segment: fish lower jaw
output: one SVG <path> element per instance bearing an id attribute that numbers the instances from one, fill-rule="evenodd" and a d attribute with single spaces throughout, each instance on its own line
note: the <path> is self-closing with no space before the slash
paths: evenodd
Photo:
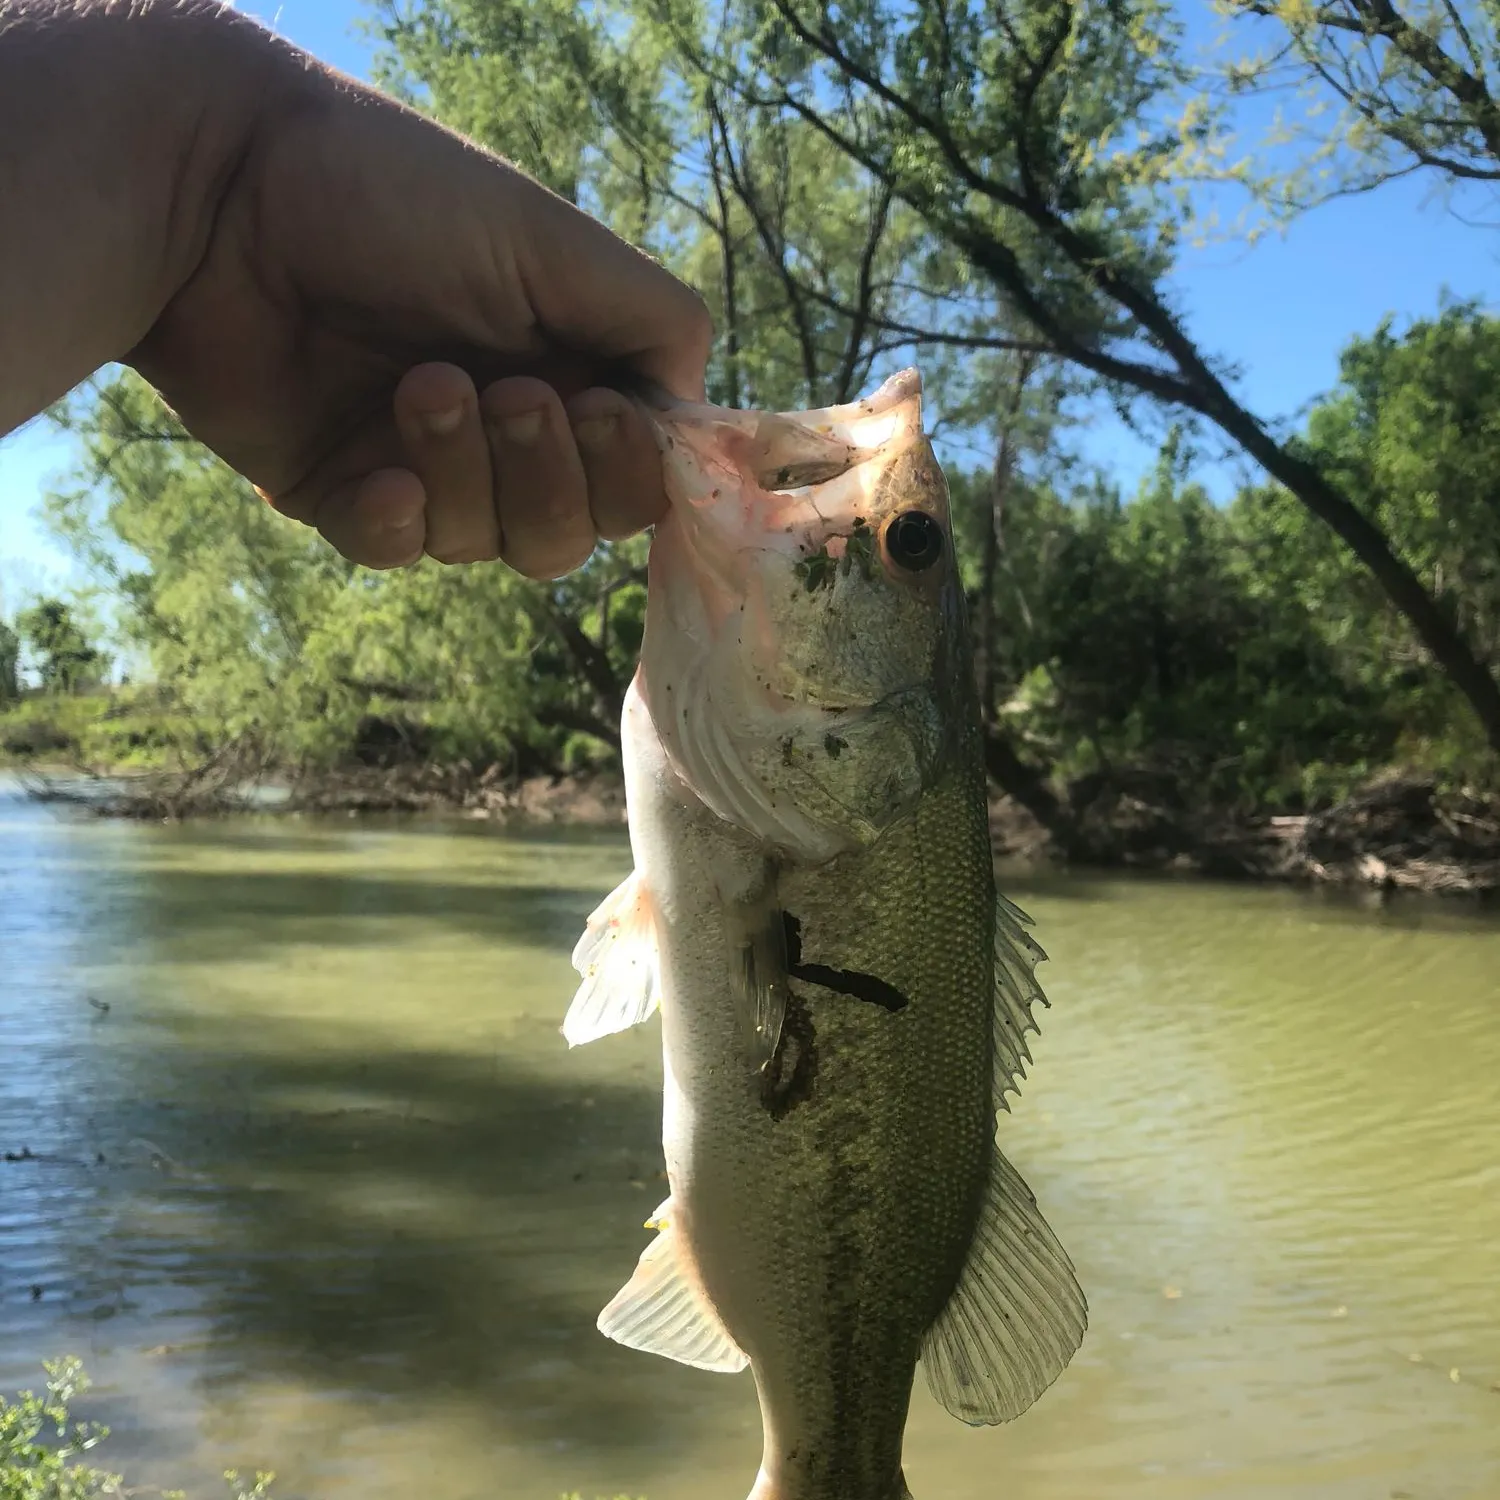
<path id="1" fill-rule="evenodd" d="M 898 1472 L 893 1485 L 878 1490 L 866 1488 L 857 1490 L 842 1486 L 829 1487 L 826 1483 L 799 1476 L 772 1474 L 763 1465 L 747 1500 L 913 1500 L 903 1475 Z"/>

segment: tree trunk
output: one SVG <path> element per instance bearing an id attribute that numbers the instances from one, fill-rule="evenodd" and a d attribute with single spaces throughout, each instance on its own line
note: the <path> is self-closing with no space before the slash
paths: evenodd
<path id="1" fill-rule="evenodd" d="M 993 726 L 995 714 L 995 591 L 997 583 L 999 555 L 998 519 L 992 495 L 992 504 L 987 508 L 981 553 L 980 588 L 975 624 L 976 682 L 982 721 L 987 731 Z M 997 453 L 996 476 L 998 485 L 1000 461 Z"/>
<path id="2" fill-rule="evenodd" d="M 986 726 L 984 737 L 986 768 L 990 777 L 1002 791 L 1024 807 L 1050 832 L 1066 839 L 1070 825 L 1069 812 L 1064 802 L 1048 786 L 1043 773 L 1020 758 L 1007 735 L 999 728 Z"/>

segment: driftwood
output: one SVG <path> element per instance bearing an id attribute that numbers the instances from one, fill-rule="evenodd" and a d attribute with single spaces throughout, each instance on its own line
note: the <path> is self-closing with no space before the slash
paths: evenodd
<path id="1" fill-rule="evenodd" d="M 189 817 L 244 811 L 249 804 L 247 793 L 264 778 L 268 762 L 258 741 L 248 736 L 229 741 L 193 766 L 136 773 L 108 773 L 77 762 L 62 773 L 22 769 L 20 779 L 27 794 L 37 801 L 70 805 L 98 815 L 168 821 Z"/>

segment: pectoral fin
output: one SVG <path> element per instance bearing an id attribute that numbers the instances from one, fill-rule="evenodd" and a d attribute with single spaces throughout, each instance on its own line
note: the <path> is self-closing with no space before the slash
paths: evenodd
<path id="1" fill-rule="evenodd" d="M 633 1277 L 600 1314 L 597 1328 L 608 1337 L 625 1346 L 670 1358 L 690 1366 L 714 1372 L 733 1373 L 743 1370 L 749 1363 L 698 1286 L 690 1278 L 680 1252 L 679 1231 L 672 1226 L 670 1200 L 658 1209 L 652 1220 L 666 1225 L 642 1254 Z"/>
<path id="2" fill-rule="evenodd" d="M 571 1047 L 626 1029 L 647 1019 L 659 1005 L 657 943 L 650 896 L 638 874 L 633 872 L 593 911 L 572 955 L 573 967 L 583 976 L 561 1029 Z"/>
<path id="3" fill-rule="evenodd" d="M 789 968 L 786 915 L 779 908 L 772 885 L 761 899 L 743 906 L 733 915 L 730 937 L 736 965 L 735 987 L 752 1061 L 757 1068 L 763 1068 L 774 1058 L 781 1039 L 789 994 Z"/>
<path id="4" fill-rule="evenodd" d="M 951 1414 L 972 1425 L 995 1425 L 1018 1417 L 1058 1378 L 1079 1346 L 1087 1325 L 1087 1305 L 1069 1258 L 1043 1218 L 1031 1192 L 1015 1170 L 996 1149 L 976 1231 L 958 1286 L 923 1341 L 921 1356 L 930 1390 Z"/>

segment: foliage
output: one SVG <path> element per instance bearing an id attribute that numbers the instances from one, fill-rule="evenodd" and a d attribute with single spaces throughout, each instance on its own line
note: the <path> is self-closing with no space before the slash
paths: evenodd
<path id="1" fill-rule="evenodd" d="M 1294 810 L 1344 788 L 1391 753 L 1397 734 L 1384 703 L 1349 680 L 1346 664 L 1317 632 L 1300 600 L 1266 595 L 1255 577 L 1250 540 L 1234 515 L 1217 508 L 1185 477 L 1176 440 L 1165 449 L 1157 471 L 1129 502 L 1097 482 L 1063 497 L 1046 486 L 1017 490 L 1007 507 L 1007 555 L 1015 560 L 997 599 L 999 723 L 1032 758 L 1050 766 L 1063 781 L 1149 778 L 1156 796 L 1180 807 Z M 976 503 L 970 487 L 956 486 L 961 526 L 972 526 Z"/>
<path id="2" fill-rule="evenodd" d="M 156 687 L 136 685 L 105 691 L 67 695 L 28 694 L 0 710 L 0 761 L 67 763 L 125 771 L 155 768 L 171 761 L 177 749 L 190 738 L 193 728 L 169 696 Z"/>
<path id="3" fill-rule="evenodd" d="M 1324 804 L 1381 766 L 1398 762 L 1480 783 L 1494 781 L 1496 764 L 1450 681 L 1427 670 L 1425 654 L 1409 623 L 1335 538 L 1279 486 L 1247 486 L 1227 509 L 1215 507 L 1191 480 L 1192 456 L 1181 434 L 1171 435 L 1154 474 L 1129 501 L 1107 486 L 1014 476 L 997 523 L 992 475 L 963 475 L 953 485 L 959 537 L 976 556 L 993 528 L 1003 536 L 1003 564 L 993 579 L 992 714 L 1030 757 L 1068 779 L 1153 773 L 1158 795 L 1180 803 L 1283 812 Z M 1398 547 L 1433 596 L 1458 619 L 1489 669 L 1500 667 L 1500 508 L 1490 479 L 1500 461 L 1500 321 L 1462 304 L 1395 335 L 1389 323 L 1345 349 L 1339 387 L 1314 408 L 1297 447 L 1339 480 Z M 982 581 L 972 565 L 968 577 L 976 614 L 983 614 Z"/>
<path id="4" fill-rule="evenodd" d="M 19 662 L 20 648 L 20 638 L 17 632 L 0 618 L 0 706 L 13 702 L 20 696 Z"/>
<path id="5" fill-rule="evenodd" d="M 0 1395 L 0 1500 L 103 1500 L 126 1493 L 120 1476 L 75 1461 L 107 1439 L 110 1429 L 99 1424 L 76 1421 L 69 1410 L 74 1398 L 87 1392 L 91 1383 L 78 1359 L 66 1358 L 44 1363 L 46 1382 L 44 1395 L 24 1389 L 14 1401 Z M 224 1472 L 231 1500 L 269 1500 L 274 1473 L 258 1472 L 248 1487 L 235 1469 Z M 181 1491 L 162 1491 L 160 1500 L 186 1500 Z"/>
<path id="6" fill-rule="evenodd" d="M 1389 324 L 1346 350 L 1341 382 L 1296 436 L 1275 436 L 1233 396 L 1234 371 L 1192 341 L 1167 279 L 1207 178 L 1270 194 L 1267 163 L 1229 159 L 1223 97 L 1207 96 L 1163 0 L 1021 0 L 1006 9 L 868 0 L 723 0 L 707 8 L 676 0 L 371 0 L 383 80 L 416 104 L 501 150 L 653 252 L 701 288 L 720 326 L 709 391 L 728 404 L 784 408 L 851 397 L 897 364 L 921 361 L 930 419 L 949 457 L 995 774 L 1051 786 L 1043 810 L 1074 782 L 1150 775 L 1179 802 L 1252 811 L 1318 804 L 1395 758 L 1471 779 L 1494 776 L 1500 733 L 1500 527 L 1485 477 L 1496 469 L 1498 323 L 1465 304 L 1396 336 Z M 539 587 L 493 565 L 362 574 L 281 518 L 187 436 L 141 381 L 125 375 L 58 409 L 82 456 L 76 486 L 49 502 L 52 522 L 112 596 L 120 647 L 152 686 L 116 699 L 110 731 L 50 720 L 82 755 L 288 773 L 404 761 L 516 772 L 572 770 L 609 761 L 644 616 L 643 541 L 603 548 L 572 578 Z M 1124 498 L 1067 452 L 1068 427 L 1101 391 L 1133 420 L 1145 409 L 1166 417 L 1161 465 L 1137 494 Z M 1392 79 L 1413 79 L 1410 51 L 1340 26 L 1377 0 L 1256 9 L 1228 0 L 1235 27 L 1293 27 L 1384 49 Z M 1262 464 L 1269 478 L 1217 508 L 1192 481 L 1193 444 L 1211 423 Z M 22 738 L 49 722 L 29 701 L 12 712 Z M 1337 139 L 1349 162 L 1373 148 L 1351 125 Z"/>
<path id="7" fill-rule="evenodd" d="M 36 671 L 45 692 L 70 693 L 98 678 L 103 662 L 101 655 L 89 642 L 70 605 L 63 601 L 49 598 L 41 600 L 17 616 L 15 633 L 30 649 Z M 7 696 L 0 690 L 0 700 Z"/>
<path id="8" fill-rule="evenodd" d="M 1267 95 L 1281 104 L 1269 146 L 1295 152 L 1285 169 L 1240 173 L 1262 201 L 1282 220 L 1339 194 L 1364 192 L 1415 170 L 1429 169 L 1451 186 L 1500 181 L 1500 104 L 1490 86 L 1500 60 L 1495 7 L 1483 0 L 1216 0 L 1218 11 L 1233 22 L 1225 42 L 1229 56 L 1216 70 L 1220 87 L 1227 96 Z"/>
<path id="9" fill-rule="evenodd" d="M 1371 338 L 1353 340 L 1342 357 L 1340 387 L 1311 413 L 1303 445 L 1360 503 L 1396 543 L 1437 600 L 1454 615 L 1491 671 L 1500 668 L 1500 501 L 1492 481 L 1500 455 L 1500 408 L 1495 399 L 1500 362 L 1500 322 L 1470 305 L 1457 305 L 1432 320 L 1416 321 L 1398 338 L 1387 320 Z M 1406 726 L 1406 754 L 1477 766 L 1485 759 L 1482 741 L 1450 684 L 1426 671 L 1422 646 L 1390 603 L 1285 493 L 1272 487 L 1247 490 L 1236 503 L 1244 524 L 1258 537 L 1257 575 L 1266 591 L 1277 587 L 1307 612 L 1321 636 L 1335 643 L 1352 674 Z"/>
<path id="10" fill-rule="evenodd" d="M 1432 595 L 1393 544 L 1319 463 L 1285 444 L 1233 395 L 1233 371 L 1194 341 L 1167 282 L 1183 227 L 1193 219 L 1191 179 L 1204 152 L 1220 149 L 1218 114 L 1195 101 L 1196 74 L 1183 55 L 1180 26 L 1159 0 L 1022 0 L 997 14 L 988 6 L 923 0 L 912 6 L 877 0 L 725 0 L 713 13 L 713 45 L 701 44 L 701 9 L 685 0 L 656 0 L 682 50 L 714 87 L 734 96 L 754 118 L 793 119 L 807 126 L 925 226 L 927 240 L 959 270 L 959 285 L 982 286 L 1016 312 L 1020 334 L 1092 373 L 1127 407 L 1142 397 L 1214 425 L 1350 548 L 1471 708 L 1492 748 L 1500 754 L 1500 679 L 1479 658 L 1463 629 Z"/>
<path id="11" fill-rule="evenodd" d="M 119 1485 L 118 1477 L 73 1460 L 94 1448 L 108 1435 L 108 1430 L 95 1424 L 74 1422 L 68 1408 L 74 1397 L 89 1388 L 79 1361 L 67 1359 L 47 1362 L 45 1395 L 23 1390 L 14 1402 L 0 1395 L 0 1500 L 93 1500 Z"/>
<path id="12" fill-rule="evenodd" d="M 946 358 L 951 350 L 1006 349 L 1017 341 L 1013 317 L 890 189 L 795 111 L 768 109 L 740 98 L 705 69 L 703 60 L 721 17 L 632 0 L 609 0 L 583 10 L 547 0 L 384 0 L 374 5 L 371 28 L 385 47 L 379 77 L 397 91 L 505 154 L 654 253 L 698 288 L 712 310 L 721 337 L 709 375 L 710 397 L 729 405 L 784 409 L 848 400 L 921 348 L 930 386 L 950 407 L 983 382 L 983 365 Z"/>

